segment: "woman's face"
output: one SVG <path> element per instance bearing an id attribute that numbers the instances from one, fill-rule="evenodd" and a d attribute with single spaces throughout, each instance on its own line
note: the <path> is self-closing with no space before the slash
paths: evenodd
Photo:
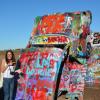
<path id="1" fill-rule="evenodd" d="M 7 55 L 8 60 L 11 60 L 12 58 L 12 53 L 10 52 L 8 52 Z"/>

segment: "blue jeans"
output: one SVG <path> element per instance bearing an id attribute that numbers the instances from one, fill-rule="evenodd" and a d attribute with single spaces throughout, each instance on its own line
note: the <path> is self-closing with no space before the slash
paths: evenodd
<path id="1" fill-rule="evenodd" d="M 4 78 L 3 80 L 3 84 L 4 96 L 4 100 L 13 100 L 13 96 L 14 84 L 14 78 Z"/>

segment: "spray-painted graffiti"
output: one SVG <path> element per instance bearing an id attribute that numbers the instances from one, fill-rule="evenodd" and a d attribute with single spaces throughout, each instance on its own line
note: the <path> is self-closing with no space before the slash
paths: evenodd
<path id="1" fill-rule="evenodd" d="M 67 90 L 70 95 L 74 95 L 82 94 L 84 90 L 84 85 L 85 81 L 83 80 L 89 80 L 87 76 L 86 78 L 86 73 L 90 74 L 88 75 L 92 77 L 91 70 L 87 70 L 89 71 L 87 72 L 86 62 L 87 58 L 89 60 L 90 53 L 91 49 L 91 47 L 88 42 L 88 45 L 86 40 L 86 36 L 90 33 L 91 13 L 88 11 L 84 12 L 64 13 L 63 14 L 57 13 L 58 14 L 47 15 L 40 17 L 36 17 L 35 22 L 34 28 L 32 32 L 30 40 L 28 45 L 29 49 L 23 53 L 21 55 L 20 59 L 21 65 L 20 67 L 24 75 L 19 77 L 21 78 L 18 81 L 18 86 L 16 100 L 22 99 L 29 100 L 41 100 L 40 98 L 42 98 L 42 100 L 52 100 L 53 99 L 52 94 L 55 92 L 56 86 L 56 82 L 58 77 L 59 69 L 61 67 L 63 68 L 61 78 L 60 80 L 59 91 Z M 60 66 L 62 61 L 63 62 L 65 51 L 59 47 L 57 48 L 53 46 L 47 47 L 33 47 L 35 45 L 39 46 L 38 45 L 41 44 L 63 44 L 68 45 L 65 47 L 70 47 L 69 52 L 68 59 L 64 62 L 64 66 L 61 66 Z M 51 99 L 46 99 L 50 97 L 52 97 Z"/>
<path id="2" fill-rule="evenodd" d="M 91 22 L 91 14 L 88 10 L 87 12 L 79 12 L 69 13 L 65 13 L 61 14 L 61 13 L 49 15 L 46 15 L 42 17 L 36 17 L 35 22 L 35 28 L 33 29 L 32 36 L 36 35 L 37 34 L 57 34 L 66 33 L 67 36 L 71 34 L 75 36 L 77 36 L 82 33 L 83 35 L 81 36 L 84 36 L 88 34 L 90 32 L 89 27 L 89 26 Z"/>
<path id="3" fill-rule="evenodd" d="M 99 46 L 100 48 L 100 33 L 98 32 L 94 32 L 96 33 L 92 33 L 87 37 L 89 38 L 87 38 L 90 43 L 91 43 L 92 47 L 94 47 Z"/>
<path id="4" fill-rule="evenodd" d="M 100 70 L 100 46 L 99 42 L 98 42 L 100 38 L 100 34 L 98 32 L 92 33 L 87 37 L 87 42 L 90 43 L 91 47 L 91 51 L 90 49 L 91 53 L 89 59 L 87 59 L 87 70 L 86 74 L 87 72 L 86 77 L 85 79 L 86 83 L 91 85 L 92 83 L 92 85 L 96 83 L 100 83 L 99 78 L 100 78 L 100 74 L 98 73 L 100 73 L 99 68 Z"/>
<path id="5" fill-rule="evenodd" d="M 34 36 L 30 42 L 32 43 L 30 44 L 68 44 L 70 42 L 70 38 L 65 35 L 40 35 L 38 36 Z"/>
<path id="6" fill-rule="evenodd" d="M 46 89 L 49 92 L 47 93 L 51 93 L 53 92 L 55 87 L 54 88 L 55 81 L 56 83 L 56 78 L 60 65 L 63 55 L 61 54 L 63 54 L 61 49 L 51 48 L 47 48 L 43 49 L 37 49 L 37 52 L 33 51 L 31 52 L 23 53 L 21 57 L 20 56 L 21 68 L 24 74 L 23 77 L 20 78 L 19 83 L 18 93 L 22 93 L 21 95 L 17 94 L 17 96 L 16 100 L 19 98 L 21 99 L 25 99 L 26 97 L 26 96 L 30 96 L 31 94 L 26 92 L 26 94 L 26 95 L 24 95 L 25 93 L 24 93 L 27 89 L 31 91 L 35 91 L 35 89 L 40 90 Z M 23 86 L 24 84 L 24 88 L 22 88 L 22 84 Z M 30 56 L 33 55 L 35 56 Z M 22 81 L 23 78 L 23 83 Z M 22 89 L 20 90 L 21 87 Z M 28 56 L 25 56 L 26 55 Z M 32 96 L 31 97 L 32 99 Z"/>

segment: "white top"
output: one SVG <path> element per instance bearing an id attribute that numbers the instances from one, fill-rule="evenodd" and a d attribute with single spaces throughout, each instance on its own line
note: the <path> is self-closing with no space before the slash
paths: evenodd
<path id="1" fill-rule="evenodd" d="M 14 76 L 15 75 L 11 75 L 10 72 L 11 71 L 15 72 L 14 71 L 14 66 L 10 65 L 9 67 L 6 63 L 5 66 L 8 66 L 6 70 L 4 71 L 3 76 L 5 78 L 13 78 Z"/>

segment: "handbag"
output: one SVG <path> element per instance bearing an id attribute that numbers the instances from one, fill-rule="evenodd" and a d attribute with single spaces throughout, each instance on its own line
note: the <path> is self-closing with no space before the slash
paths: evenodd
<path id="1" fill-rule="evenodd" d="M 3 73 L 0 73 L 0 88 L 4 87 L 3 86 Z"/>

